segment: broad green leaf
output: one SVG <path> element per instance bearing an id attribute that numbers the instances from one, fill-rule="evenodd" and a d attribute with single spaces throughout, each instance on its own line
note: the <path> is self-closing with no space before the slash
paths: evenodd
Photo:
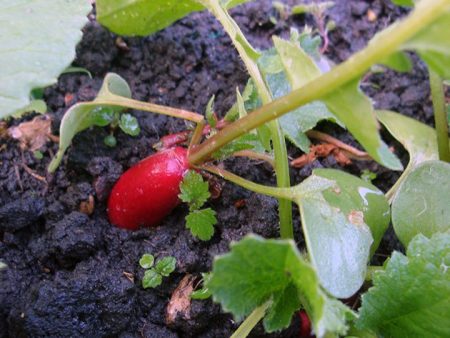
<path id="1" fill-rule="evenodd" d="M 316 65 L 312 58 L 297 44 L 275 37 L 273 39 L 275 47 L 280 57 L 290 83 L 294 89 L 300 88 L 312 80 L 321 75 L 321 71 Z"/>
<path id="2" fill-rule="evenodd" d="M 436 137 L 437 137 L 434 129 L 416 120 L 394 112 L 386 111 L 377 111 L 376 113 L 379 120 L 387 129 L 405 148 L 409 154 L 409 163 L 394 187 L 393 193 L 404 179 L 408 176 L 410 172 L 422 162 L 439 159 Z"/>
<path id="3" fill-rule="evenodd" d="M 139 135 L 140 131 L 139 123 L 135 117 L 129 114 L 122 114 L 119 121 L 119 126 L 122 131 L 131 136 L 135 136 Z"/>
<path id="4" fill-rule="evenodd" d="M 336 182 L 336 187 L 327 190 L 323 194 L 327 202 L 332 206 L 340 209 L 349 219 L 355 215 L 357 219 L 357 212 L 363 212 L 363 220 L 369 227 L 371 231 L 373 239 L 373 243 L 371 247 L 371 256 L 376 251 L 383 236 L 389 225 L 390 217 L 390 211 L 389 204 L 382 191 L 381 191 L 369 182 L 357 177 L 338 170 L 326 169 L 315 169 L 314 174 Z"/>
<path id="5" fill-rule="evenodd" d="M 378 125 L 371 100 L 359 89 L 359 80 L 357 80 L 342 86 L 331 94 L 323 98 L 328 107 L 344 124 L 352 134 L 375 160 L 386 167 L 393 170 L 402 170 L 403 167 L 400 161 L 389 149 L 386 144 L 382 141 L 378 131 Z"/>
<path id="6" fill-rule="evenodd" d="M 328 297 L 322 290 L 313 266 L 303 259 L 294 242 L 289 240 L 268 240 L 253 235 L 249 235 L 237 243 L 232 243 L 230 253 L 216 258 L 213 267 L 212 276 L 207 286 L 212 293 L 214 300 L 220 302 L 223 308 L 239 319 L 251 313 L 253 309 L 272 300 L 273 302 L 264 321 L 265 329 L 271 331 L 280 330 L 288 325 L 293 314 L 301 304 L 306 310 L 311 320 L 316 336 L 323 337 L 327 332 L 345 334 L 346 328 L 345 320 L 352 312 L 341 303 Z M 280 306 L 280 302 L 291 297 L 298 299 L 290 299 L 285 309 Z"/>
<path id="7" fill-rule="evenodd" d="M 305 82 L 307 82 L 320 73 L 313 60 L 307 56 L 305 59 L 309 61 L 302 65 L 295 63 L 300 68 L 286 72 L 290 75 L 286 75 L 284 71 L 283 60 L 289 63 L 288 59 L 291 49 L 300 48 L 289 42 L 275 37 L 274 42 L 276 49 L 270 49 L 263 54 L 259 61 L 259 66 L 262 72 L 265 74 L 266 80 L 274 98 L 280 97 L 289 93 L 293 87 L 295 89 Z M 320 120 L 330 120 L 339 123 L 336 118 L 327 108 L 322 102 L 316 101 L 303 106 L 289 113 L 282 116 L 279 120 L 285 137 L 301 150 L 305 152 L 309 152 L 310 142 L 305 132 L 315 127 Z M 303 75 L 301 65 L 311 77 Z M 282 53 L 285 57 L 279 57 Z M 276 51 L 281 54 L 279 56 Z"/>
<path id="8" fill-rule="evenodd" d="M 410 6 L 408 7 L 414 6 L 414 1 L 412 0 L 392 0 L 393 3 L 399 6 Z"/>
<path id="9" fill-rule="evenodd" d="M 49 172 L 54 172 L 59 165 L 65 152 L 70 145 L 74 136 L 79 132 L 84 130 L 98 123 L 98 115 L 105 113 L 105 109 L 108 111 L 113 110 L 116 114 L 124 109 L 120 107 L 120 101 L 116 104 L 104 104 L 100 103 L 120 97 L 131 98 L 131 91 L 126 81 L 116 74 L 112 73 L 108 73 L 105 78 L 102 86 L 95 100 L 90 102 L 79 103 L 71 107 L 65 114 L 61 122 L 60 129 L 60 134 L 59 149 L 55 157 L 50 164 L 48 168 Z"/>
<path id="10" fill-rule="evenodd" d="M 236 152 L 244 150 L 252 149 L 256 151 L 263 151 L 260 141 L 259 137 L 254 134 L 244 134 L 244 135 L 222 147 L 221 149 L 213 153 L 212 157 L 216 159 L 224 159 L 230 156 Z"/>
<path id="11" fill-rule="evenodd" d="M 201 240 L 206 241 L 211 239 L 214 233 L 214 226 L 217 222 L 216 215 L 215 211 L 210 208 L 205 208 L 207 209 L 195 210 L 190 212 L 186 217 L 186 227 L 190 230 L 193 235 Z"/>
<path id="12" fill-rule="evenodd" d="M 450 232 L 435 235 L 430 239 L 418 234 L 409 244 L 406 256 L 396 251 L 386 265 L 386 269 L 375 274 L 373 281 L 373 286 L 362 298 L 362 306 L 360 310 L 360 317 L 357 324 L 359 328 L 372 330 L 382 337 L 450 337 L 450 327 L 448 319 L 450 318 L 450 275 L 448 267 L 450 266 Z"/>
<path id="13" fill-rule="evenodd" d="M 382 60 L 380 63 L 386 66 L 399 72 L 407 72 L 411 70 L 412 68 L 412 64 L 410 59 L 405 53 L 401 52 L 397 52 L 393 54 L 392 54 L 388 57 Z"/>
<path id="14" fill-rule="evenodd" d="M 330 182 L 331 186 L 322 185 L 322 189 L 305 190 L 297 193 L 296 201 L 300 208 L 302 227 L 310 259 L 317 272 L 322 286 L 332 295 L 339 298 L 348 298 L 358 291 L 364 282 L 371 249 L 374 253 L 389 223 L 389 206 L 382 192 L 372 185 L 356 177 L 340 171 L 328 169 L 315 170 L 311 176 L 298 186 L 304 189 L 308 186 L 317 187 L 317 182 L 321 181 Z"/>
<path id="15" fill-rule="evenodd" d="M 364 147 L 373 158 L 385 166 L 392 169 L 398 170 L 403 169 L 400 161 L 391 153 L 386 145 L 381 139 L 378 130 L 378 126 L 370 99 L 362 93 L 359 87 L 359 80 L 348 83 L 332 93 L 322 98 L 327 107 L 348 129 L 352 134 Z M 309 82 L 321 75 L 321 71 L 312 58 L 296 44 L 278 38 L 274 38 L 274 43 L 282 62 L 290 83 L 293 89 L 301 88 Z"/>
<path id="16" fill-rule="evenodd" d="M 150 288 L 154 288 L 162 284 L 162 276 L 156 271 L 152 268 L 153 269 L 146 270 L 143 277 L 142 281 L 142 285 L 144 289 Z"/>
<path id="17" fill-rule="evenodd" d="M 202 207 L 205 202 L 207 201 L 210 196 L 209 187 L 208 182 L 204 181 L 202 176 L 194 170 L 190 170 L 183 178 L 183 180 L 180 185 L 180 191 L 179 198 L 184 202 L 190 204 L 190 210 L 196 210 Z"/>
<path id="18" fill-rule="evenodd" d="M 69 65 L 75 56 L 75 47 L 82 35 L 81 29 L 87 22 L 87 15 L 91 9 L 89 2 L 85 0 L 0 0 L 0 65 L 0 119 L 10 115 L 30 104 L 30 93 L 35 88 L 41 88 L 56 83 L 58 75 Z"/>
<path id="19" fill-rule="evenodd" d="M 47 110 L 47 106 L 45 102 L 45 101 L 39 99 L 37 100 L 31 100 L 31 102 L 25 107 L 17 110 L 11 115 L 15 118 L 19 118 L 24 114 L 30 112 L 34 112 L 42 114 L 45 114 Z"/>
<path id="20" fill-rule="evenodd" d="M 160 274 L 165 277 L 169 276 L 175 269 L 176 267 L 176 260 L 173 256 L 168 256 L 163 258 L 157 262 L 154 269 Z"/>
<path id="21" fill-rule="evenodd" d="M 75 67 L 69 66 L 71 67 L 67 67 L 62 73 L 62 74 L 79 73 L 83 73 L 88 76 L 92 79 L 92 74 L 86 68 L 80 67 Z"/>
<path id="22" fill-rule="evenodd" d="M 151 34 L 168 26 L 192 12 L 204 10 L 205 8 L 200 1 L 192 0 L 150 0 L 152 1 L 144 0 L 96 0 L 97 20 L 112 31 L 118 34 L 125 35 L 138 35 L 143 36 Z M 230 0 L 224 5 L 227 9 L 250 0 Z"/>
<path id="23" fill-rule="evenodd" d="M 420 56 L 427 64 L 431 68 L 443 78 L 450 78 L 450 34 L 447 33 L 450 32 L 450 5 L 448 5 L 447 11 L 429 26 L 421 31 L 403 45 L 401 49 L 410 50 L 414 50 L 418 52 Z M 420 11 L 421 8 L 427 6 L 427 1 L 421 1 L 416 5 L 416 10 Z"/>
<path id="24" fill-rule="evenodd" d="M 152 267 L 154 263 L 154 256 L 150 254 L 144 254 L 139 261 L 140 266 L 145 269 L 148 269 Z"/>
<path id="25" fill-rule="evenodd" d="M 287 327 L 290 325 L 293 314 L 301 307 L 301 301 L 299 297 L 297 287 L 291 282 L 283 291 L 273 294 L 273 302 L 271 306 L 268 310 L 264 320 L 264 325 L 267 332 L 271 332 L 279 330 L 281 328 Z"/>
<path id="26" fill-rule="evenodd" d="M 428 237 L 432 236 L 435 232 L 442 232 L 450 229 L 450 164 L 439 161 L 428 161 L 416 167 L 407 177 L 401 185 L 392 204 L 392 220 L 394 229 L 397 236 L 405 247 L 418 234 L 422 234 Z"/>

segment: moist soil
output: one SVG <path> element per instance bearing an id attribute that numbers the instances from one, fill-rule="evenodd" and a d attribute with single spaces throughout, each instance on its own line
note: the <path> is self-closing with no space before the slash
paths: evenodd
<path id="1" fill-rule="evenodd" d="M 277 204 L 274 199 L 253 193 L 221 180 L 221 197 L 208 202 L 219 218 L 214 237 L 208 243 L 194 239 L 184 225 L 187 208 L 181 204 L 158 227 L 131 232 L 118 229 L 109 223 L 106 214 L 106 201 L 111 188 L 123 171 L 153 152 L 152 146 L 160 137 L 187 128 L 183 121 L 147 113 L 133 111 L 141 126 L 141 134 L 134 138 L 117 131 L 118 145 L 114 148 L 105 147 L 103 139 L 109 132 L 107 128 L 90 129 L 78 135 L 55 175 L 47 175 L 46 168 L 58 145 L 49 142 L 41 150 L 45 158 L 37 160 L 30 151 L 21 149 L 16 141 L 0 135 L 0 257 L 9 267 L 0 272 L 0 337 L 228 337 L 239 325 L 210 300 L 193 300 L 187 314 L 180 314 L 170 323 L 166 318 L 166 308 L 173 293 L 186 274 L 199 278 L 201 272 L 210 271 L 213 257 L 228 251 L 230 242 L 252 232 L 268 238 L 278 237 Z M 94 98 L 107 72 L 116 72 L 128 81 L 135 99 L 203 112 L 210 97 L 216 95 L 216 111 L 221 117 L 234 102 L 236 85 L 242 89 L 249 77 L 229 40 L 215 20 L 208 13 L 196 13 L 147 38 L 123 38 L 123 42 L 96 23 L 93 15 L 85 28 L 74 65 L 90 70 L 92 78 L 83 73 L 62 74 L 57 84 L 44 90 L 53 131 L 57 135 L 61 118 L 70 105 Z M 406 13 L 387 0 L 361 1 L 338 1 L 329 12 L 329 18 L 336 23 L 326 55 L 338 64 L 365 46 L 372 35 Z M 361 86 L 373 99 L 377 107 L 394 110 L 431 124 L 432 116 L 425 66 L 415 60 L 414 72 L 404 74 L 387 71 L 366 76 Z M 315 26 L 312 15 L 285 17 L 273 9 L 270 1 L 261 0 L 233 10 L 233 15 L 256 48 L 270 48 L 272 33 L 287 37 L 291 26 L 302 29 L 305 24 Z M 144 252 L 160 257 L 171 255 L 177 259 L 176 271 L 157 288 L 144 290 L 140 285 L 144 270 L 137 263 Z M 229 169 L 254 181 L 269 184 L 275 183 L 272 171 L 264 164 L 240 159 L 226 162 Z M 345 167 L 348 172 L 358 175 L 365 169 L 378 173 L 374 183 L 386 192 L 399 176 L 372 162 L 361 162 Z M 292 181 L 297 184 L 318 167 L 340 168 L 332 156 L 314 162 L 301 169 L 291 169 Z M 374 258 L 380 264 L 393 249 L 402 249 L 389 230 Z M 322 124 L 318 127 L 350 144 L 356 144 L 345 131 L 332 124 Z M 298 337 L 299 320 L 295 317 L 290 328 L 270 337 Z M 402 160 L 407 162 L 407 153 L 387 135 L 383 134 Z M 80 211 L 80 205 L 94 201 L 94 211 L 89 215 Z M 302 248 L 301 226 L 296 216 L 295 226 L 296 240 Z M 259 325 L 251 334 L 255 337 L 267 336 Z M 16 125 L 30 117 L 9 121 L 7 126 Z M 301 154 L 294 149 L 289 149 L 292 156 Z M 284 1 L 290 6 L 295 1 Z"/>

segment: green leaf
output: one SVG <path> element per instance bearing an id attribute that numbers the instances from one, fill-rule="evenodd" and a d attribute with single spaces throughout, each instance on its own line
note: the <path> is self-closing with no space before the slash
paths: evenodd
<path id="1" fill-rule="evenodd" d="M 386 144 L 382 141 L 378 131 L 379 127 L 376 119 L 371 100 L 359 89 L 359 80 L 348 83 L 341 87 L 329 95 L 323 98 L 329 108 L 345 125 L 352 134 L 375 160 L 386 167 L 393 170 L 402 170 L 403 167 L 400 161 L 389 149 Z"/>
<path id="2" fill-rule="evenodd" d="M 122 131 L 131 136 L 135 136 L 139 135 L 140 131 L 139 123 L 135 117 L 129 114 L 122 114 L 119 121 L 119 127 L 120 127 Z"/>
<path id="3" fill-rule="evenodd" d="M 414 1 L 412 0 L 392 0 L 393 3 L 398 6 L 406 6 L 410 7 L 414 6 Z"/>
<path id="4" fill-rule="evenodd" d="M 392 220 L 394 229 L 397 236 L 405 247 L 418 234 L 422 234 L 430 238 L 434 233 L 445 231 L 450 228 L 450 164 L 439 161 L 428 161 L 420 165 L 410 173 L 401 185 L 392 204 Z"/>
<path id="5" fill-rule="evenodd" d="M 62 73 L 62 74 L 79 73 L 83 73 L 86 75 L 88 75 L 92 80 L 92 74 L 85 68 L 81 67 L 77 67 L 69 66 L 71 67 L 67 67 Z"/>
<path id="6" fill-rule="evenodd" d="M 120 105 L 118 98 L 131 98 L 131 92 L 129 87 L 125 80 L 118 75 L 113 73 L 108 73 L 105 78 L 102 86 L 95 100 L 91 102 L 85 102 L 74 105 L 67 111 L 62 119 L 60 127 L 60 134 L 59 149 L 55 157 L 50 164 L 48 168 L 48 172 L 54 172 L 59 165 L 65 152 L 70 145 L 73 138 L 77 133 L 86 129 L 98 123 L 98 116 L 97 112 L 106 109 L 112 110 L 116 113 L 120 113 L 123 109 Z M 111 102 L 111 104 L 102 104 L 98 102 Z"/>
<path id="7" fill-rule="evenodd" d="M 151 288 L 155 288 L 160 285 L 161 285 L 162 281 L 162 276 L 154 269 L 150 269 L 145 271 L 144 276 L 142 280 L 142 285 L 144 289 Z"/>
<path id="8" fill-rule="evenodd" d="M 409 244 L 406 256 L 398 252 L 394 252 L 386 267 L 385 271 L 378 272 L 373 279 L 374 286 L 362 297 L 362 306 L 360 310 L 360 317 L 357 323 L 359 328 L 372 330 L 384 337 L 450 337 L 450 328 L 448 320 L 450 316 L 450 275 L 448 269 L 450 265 L 450 232 L 435 235 L 430 239 L 420 235 L 416 236 Z"/>
<path id="9" fill-rule="evenodd" d="M 416 120 L 394 112 L 386 111 L 377 111 L 377 116 L 380 122 L 386 127 L 393 137 L 397 139 L 405 148 L 409 154 L 409 162 L 406 168 L 397 182 L 395 186 L 399 186 L 404 179 L 408 176 L 411 171 L 421 163 L 425 161 L 435 160 L 439 159 L 437 143 L 437 137 L 434 129 Z"/>
<path id="10" fill-rule="evenodd" d="M 246 134 L 224 146 L 219 150 L 213 153 L 212 156 L 215 159 L 224 159 L 231 156 L 236 152 L 249 149 L 253 149 L 257 151 L 263 151 L 260 141 L 259 137 L 254 134 Z"/>
<path id="11" fill-rule="evenodd" d="M 421 31 L 403 45 L 401 49 L 410 50 L 414 50 L 418 52 L 420 56 L 427 64 L 431 68 L 443 78 L 450 78 L 450 34 L 447 33 L 450 31 L 450 5 L 444 14 L 427 27 Z M 426 7 L 427 5 L 426 1 L 421 1 L 416 5 L 416 10 L 420 11 L 420 9 Z"/>
<path id="12" fill-rule="evenodd" d="M 208 102 L 205 113 L 206 118 L 209 125 L 213 128 L 217 127 L 216 126 L 216 120 L 214 117 L 214 106 L 215 96 L 213 95 Z"/>
<path id="13" fill-rule="evenodd" d="M 322 169 L 315 170 L 311 176 L 299 185 L 297 189 L 304 189 L 297 192 L 297 203 L 300 207 L 303 232 L 311 261 L 316 270 L 322 285 L 330 294 L 339 298 L 348 298 L 358 291 L 364 281 L 370 253 L 375 251 L 389 223 L 389 206 L 382 192 L 372 185 L 356 177 L 338 170 Z"/>
<path id="14" fill-rule="evenodd" d="M 69 65 L 75 56 L 75 47 L 82 35 L 81 29 L 88 21 L 86 16 L 92 8 L 89 2 L 84 0 L 56 0 L 52 1 L 44 0 L 0 0 L 0 62 L 1 66 L 0 71 L 0 119 L 10 115 L 27 106 L 30 102 L 30 93 L 35 88 L 41 88 L 56 83 L 58 75 Z"/>
<path id="15" fill-rule="evenodd" d="M 253 0 L 220 0 L 221 5 L 225 8 L 231 8 L 236 6 L 247 2 L 251 1 Z M 199 0 L 201 1 L 203 0 Z"/>
<path id="16" fill-rule="evenodd" d="M 8 268 L 7 267 L 7 266 L 4 262 L 0 261 L 0 270 Z"/>
<path id="17" fill-rule="evenodd" d="M 264 319 L 264 326 L 267 332 L 273 332 L 289 326 L 293 315 L 297 310 L 301 308 L 301 302 L 298 293 L 297 287 L 291 282 L 285 289 L 273 295 L 273 301 L 272 305 L 268 310 L 266 315 Z"/>
<path id="18" fill-rule="evenodd" d="M 239 319 L 249 314 L 257 307 L 269 301 L 274 300 L 264 321 L 265 329 L 271 331 L 279 330 L 289 325 L 290 319 L 301 303 L 305 308 L 312 322 L 315 333 L 318 337 L 323 337 L 326 332 L 332 332 L 344 334 L 346 330 L 345 317 L 351 313 L 343 304 L 330 298 L 321 290 L 315 270 L 308 262 L 304 260 L 296 247 L 294 242 L 290 240 L 268 240 L 253 235 L 249 235 L 237 243 L 232 243 L 231 252 L 215 259 L 213 266 L 212 277 L 207 286 L 213 294 L 214 300 L 220 302 L 223 308 Z M 280 302 L 292 296 L 298 300 L 290 299 L 287 308 L 281 308 Z"/>
<path id="19" fill-rule="evenodd" d="M 412 64 L 410 59 L 405 53 L 401 52 L 397 52 L 382 60 L 380 63 L 390 68 L 399 72 L 409 72 L 412 68 Z"/>
<path id="20" fill-rule="evenodd" d="M 145 269 L 150 269 L 154 264 L 154 256 L 150 254 L 144 254 L 139 261 L 140 266 Z"/>
<path id="21" fill-rule="evenodd" d="M 157 262 L 154 268 L 159 274 L 165 277 L 169 276 L 175 269 L 176 267 L 176 260 L 173 256 L 168 256 L 163 258 Z"/>
<path id="22" fill-rule="evenodd" d="M 196 210 L 202 207 L 205 202 L 207 201 L 210 196 L 209 187 L 208 182 L 204 181 L 202 176 L 196 172 L 191 169 L 184 177 L 180 185 L 180 191 L 179 198 L 184 202 L 190 204 L 190 210 Z"/>
<path id="23" fill-rule="evenodd" d="M 386 145 L 381 139 L 378 130 L 378 125 L 370 99 L 362 93 L 359 87 L 359 79 L 342 86 L 331 94 L 321 98 L 328 108 L 348 129 L 352 134 L 364 147 L 371 156 L 377 161 L 390 169 L 399 170 L 403 168 L 400 162 L 395 155 L 391 153 Z M 274 38 L 274 44 L 281 58 L 290 83 L 294 89 L 299 88 L 321 75 L 321 71 L 311 58 L 297 45 L 287 41 L 278 38 Z"/>
<path id="24" fill-rule="evenodd" d="M 186 217 L 186 226 L 191 232 L 193 236 L 197 237 L 201 240 L 206 241 L 211 239 L 214 233 L 214 226 L 217 222 L 216 215 L 215 211 L 210 208 L 205 208 L 207 209 L 195 210 L 190 212 Z"/>
<path id="25" fill-rule="evenodd" d="M 36 112 L 41 114 L 45 114 L 47 110 L 47 106 L 45 102 L 45 101 L 38 99 L 36 100 L 31 100 L 31 102 L 25 107 L 17 110 L 11 115 L 15 118 L 19 118 L 26 113 L 31 112 Z"/>
<path id="26" fill-rule="evenodd" d="M 112 31 L 118 34 L 125 35 L 135 35 L 146 36 L 162 29 L 170 25 L 176 21 L 193 12 L 204 10 L 204 6 L 199 3 L 202 1 L 190 0 L 184 0 L 181 2 L 177 0 L 117 0 L 113 1 L 107 0 L 96 0 L 97 20 Z M 250 0 L 230 0 L 224 5 L 227 9 Z"/>
<path id="27" fill-rule="evenodd" d="M 207 286 L 207 284 L 210 280 L 213 274 L 209 273 L 202 273 L 203 285 L 203 287 L 191 293 L 190 297 L 192 298 L 190 299 L 202 300 L 210 298 L 213 295 Z"/>
<path id="28" fill-rule="evenodd" d="M 111 107 L 104 107 L 100 106 L 92 110 L 90 118 L 93 125 L 99 126 L 102 127 L 106 126 L 113 122 L 116 118 L 116 114 L 115 110 Z"/>
<path id="29" fill-rule="evenodd" d="M 322 102 L 315 101 L 280 117 L 279 121 L 285 137 L 296 146 L 304 152 L 309 152 L 310 142 L 305 132 L 315 127 L 320 120 L 330 120 L 334 122 L 339 123 L 336 118 L 327 108 Z M 283 70 L 283 64 L 279 55 L 275 54 L 275 50 L 271 49 L 264 53 L 259 61 L 259 65 L 265 76 L 270 89 L 274 98 L 278 98 L 287 94 L 291 91 L 291 86 Z M 280 39 L 274 38 L 275 45 L 282 50 L 283 42 L 290 43 Z M 298 86 L 298 83 L 293 80 L 293 76 L 290 77 Z M 307 58 L 313 63 L 311 59 Z"/>

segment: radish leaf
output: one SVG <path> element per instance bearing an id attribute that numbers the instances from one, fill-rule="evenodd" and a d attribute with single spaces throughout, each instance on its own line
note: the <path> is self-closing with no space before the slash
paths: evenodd
<path id="1" fill-rule="evenodd" d="M 450 229 L 450 164 L 439 161 L 428 161 L 418 166 L 412 171 L 408 175 L 401 185 L 392 204 L 392 220 L 394 229 L 396 234 L 402 243 L 407 246 L 412 239 L 419 233 L 429 237 L 438 232 Z"/>
<path id="2" fill-rule="evenodd" d="M 362 298 L 362 306 L 360 310 L 360 317 L 357 323 L 358 328 L 374 330 L 379 336 L 390 337 L 450 337 L 450 329 L 448 321 L 450 313 L 450 275 L 448 269 L 450 265 L 450 232 L 436 234 L 429 239 L 421 235 L 416 236 L 409 244 L 406 256 L 398 252 L 394 253 L 388 262 L 385 270 L 376 273 L 373 280 L 373 286 Z"/>
<path id="3" fill-rule="evenodd" d="M 345 320 L 353 314 L 344 304 L 327 296 L 320 286 L 319 281 L 313 266 L 304 259 L 296 247 L 294 242 L 290 240 L 267 240 L 254 235 L 249 235 L 237 243 L 232 243 L 230 253 L 217 257 L 214 263 L 211 280 L 207 284 L 208 289 L 212 292 L 214 300 L 221 303 L 225 310 L 233 313 L 236 318 L 240 319 L 249 314 L 257 307 L 271 301 L 273 301 L 264 320 L 264 325 L 267 331 L 276 331 L 288 326 L 293 313 L 300 308 L 300 304 L 304 306 L 311 320 L 316 336 L 322 337 L 328 332 L 345 334 L 347 328 Z M 279 307 L 281 300 L 290 299 L 287 307 L 283 308 Z"/>
<path id="4" fill-rule="evenodd" d="M 87 0 L 27 0 L 23 1 L 13 0 L 0 0 L 0 62 L 1 66 L 0 71 L 0 119 L 13 114 L 27 106 L 30 102 L 30 94 L 33 89 L 45 87 L 57 82 L 57 76 L 63 72 L 75 57 L 75 47 L 82 35 L 81 29 L 88 21 L 86 16 L 92 8 Z"/>

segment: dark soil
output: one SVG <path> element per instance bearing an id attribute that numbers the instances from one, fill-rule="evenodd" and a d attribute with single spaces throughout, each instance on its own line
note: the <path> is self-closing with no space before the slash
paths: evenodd
<path id="1" fill-rule="evenodd" d="M 109 131 L 101 128 L 89 130 L 77 136 L 64 161 L 54 176 L 46 175 L 46 167 L 58 146 L 49 143 L 42 151 L 45 159 L 37 160 L 30 151 L 22 151 L 16 141 L 0 137 L 0 257 L 10 267 L 0 272 L 0 337 L 228 337 L 237 326 L 230 315 L 221 312 L 220 307 L 210 301 L 193 301 L 189 318 L 179 318 L 168 326 L 165 317 L 166 306 L 177 285 L 186 274 L 198 275 L 210 270 L 213 257 L 228 250 L 229 243 L 251 232 L 267 237 L 278 237 L 276 200 L 246 191 L 229 183 L 224 183 L 221 198 L 210 202 L 219 219 L 214 237 L 206 243 L 194 239 L 184 225 L 185 206 L 178 207 L 159 227 L 132 232 L 117 229 L 107 222 L 105 202 L 112 185 L 123 171 L 152 152 L 152 146 L 162 135 L 185 129 L 182 121 L 141 112 L 132 112 L 138 117 L 142 132 L 136 139 L 118 132 L 118 146 L 112 149 L 105 146 L 102 141 Z M 83 40 L 78 47 L 75 65 L 87 68 L 93 75 L 92 79 L 83 74 L 69 74 L 61 76 L 58 83 L 45 91 L 55 134 L 67 106 L 94 98 L 107 72 L 116 72 L 127 80 L 136 99 L 203 112 L 210 97 L 216 94 L 216 110 L 222 115 L 235 101 L 235 87 L 245 85 L 248 76 L 230 42 L 214 19 L 206 13 L 198 13 L 184 19 L 161 32 L 147 38 L 123 38 L 129 50 L 117 46 L 116 37 L 93 21 L 85 27 Z M 330 35 L 330 46 L 327 56 L 337 63 L 343 61 L 353 52 L 362 48 L 373 35 L 404 13 L 386 0 L 362 1 L 337 1 L 329 16 L 338 26 Z M 417 61 L 413 73 L 400 75 L 391 71 L 366 77 L 363 87 L 373 98 L 377 107 L 395 110 L 431 123 L 431 111 L 425 68 Z M 301 29 L 305 24 L 315 25 L 311 16 L 299 16 L 284 20 L 272 9 L 270 1 L 261 0 L 233 10 L 233 15 L 256 48 L 268 48 L 272 33 L 287 37 L 290 25 Z M 140 284 L 143 273 L 137 262 L 143 253 L 152 253 L 157 256 L 173 255 L 177 260 L 177 270 L 156 289 L 143 290 Z M 268 167 L 241 159 L 232 161 L 228 165 L 231 170 L 258 182 L 273 183 L 273 175 Z M 386 191 L 398 176 L 374 163 L 357 163 L 347 168 L 349 172 L 359 175 L 364 168 L 378 173 L 375 184 Z M 307 177 L 315 167 L 340 167 L 330 156 L 292 173 L 293 181 L 298 182 Z M 320 128 L 350 143 L 354 142 L 344 131 L 324 123 Z M 398 244 L 387 235 L 378 254 L 381 260 Z M 92 195 L 96 201 L 93 215 L 88 216 L 80 212 L 80 204 L 89 200 Z M 283 337 L 297 337 L 298 320 L 294 320 L 292 327 L 277 336 Z M 25 166 L 47 179 L 42 181 L 30 175 Z M 300 224 L 296 220 L 297 242 L 302 243 Z M 378 18 L 371 23 L 367 15 L 369 9 Z M 259 326 L 251 335 L 264 336 Z M 269 20 L 270 15 L 278 17 L 278 23 L 274 24 Z M 397 145 L 401 158 L 406 161 L 407 157 Z"/>

